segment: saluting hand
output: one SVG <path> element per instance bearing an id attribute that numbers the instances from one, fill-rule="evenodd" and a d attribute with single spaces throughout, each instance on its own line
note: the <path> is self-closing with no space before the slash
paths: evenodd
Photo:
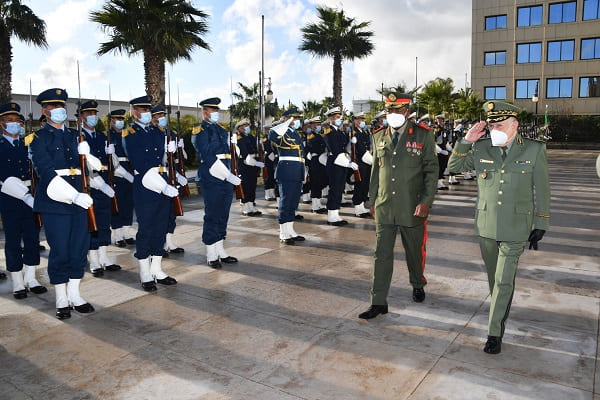
<path id="1" fill-rule="evenodd" d="M 419 203 L 416 207 L 414 214 L 414 216 L 420 217 L 422 218 L 426 218 L 428 215 L 430 208 L 427 204 L 423 203 Z"/>
<path id="2" fill-rule="evenodd" d="M 472 127 L 464 137 L 465 141 L 473 143 L 477 141 L 483 136 L 485 135 L 486 131 L 485 132 L 486 125 L 487 125 L 485 121 L 480 121 L 473 125 Z"/>

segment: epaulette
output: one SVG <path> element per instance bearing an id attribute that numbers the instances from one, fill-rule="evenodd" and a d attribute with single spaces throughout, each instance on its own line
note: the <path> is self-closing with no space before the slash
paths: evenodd
<path id="1" fill-rule="evenodd" d="M 26 146 L 29 146 L 37 136 L 35 133 L 31 133 L 24 138 L 24 142 Z"/>
<path id="2" fill-rule="evenodd" d="M 195 135 L 200 133 L 203 129 L 202 125 L 199 125 L 195 126 L 192 130 L 192 134 Z"/>
<path id="3" fill-rule="evenodd" d="M 424 129 L 428 131 L 431 130 L 431 127 L 421 122 L 417 124 L 417 126 Z"/>
<path id="4" fill-rule="evenodd" d="M 314 134 L 310 133 L 312 134 L 310 134 L 307 136 L 307 140 L 311 140 L 315 137 Z"/>
<path id="5" fill-rule="evenodd" d="M 266 137 L 262 137 L 261 139 L 263 143 L 266 143 L 268 140 L 268 138 Z"/>
<path id="6" fill-rule="evenodd" d="M 323 134 L 326 135 L 330 133 L 331 132 L 331 128 L 326 128 L 324 129 L 323 130 Z"/>
<path id="7" fill-rule="evenodd" d="M 237 140 L 240 141 L 243 137 L 243 136 L 238 134 L 237 136 Z"/>
<path id="8" fill-rule="evenodd" d="M 124 129 L 122 131 L 122 135 L 121 133 L 122 138 L 124 138 L 129 135 L 135 133 L 135 129 L 132 127 L 128 127 L 130 128 Z"/>

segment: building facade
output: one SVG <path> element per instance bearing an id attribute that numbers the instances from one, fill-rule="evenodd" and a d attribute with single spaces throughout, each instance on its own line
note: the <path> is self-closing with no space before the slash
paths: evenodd
<path id="1" fill-rule="evenodd" d="M 471 64 L 472 88 L 488 101 L 493 99 L 510 101 L 528 111 L 543 114 L 547 107 L 549 114 L 570 115 L 600 115 L 600 0 L 540 1 L 520 0 L 472 0 L 472 59 Z"/>

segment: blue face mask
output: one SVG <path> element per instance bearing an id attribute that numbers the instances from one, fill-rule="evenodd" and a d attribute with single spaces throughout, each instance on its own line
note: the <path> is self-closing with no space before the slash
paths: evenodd
<path id="1" fill-rule="evenodd" d="M 350 133 L 351 132 L 351 128 L 350 127 L 346 127 L 345 131 L 347 132 L 345 133 Z"/>
<path id="2" fill-rule="evenodd" d="M 312 129 L 311 128 L 307 128 L 306 132 L 307 134 L 311 134 L 312 133 Z"/>
<path id="3" fill-rule="evenodd" d="M 12 135 L 16 135 L 20 133 L 20 129 L 21 127 L 19 123 L 17 122 L 7 122 L 6 125 L 5 129 L 8 134 Z"/>
<path id="4" fill-rule="evenodd" d="M 316 133 L 320 133 L 322 129 L 322 128 L 320 125 L 316 127 L 315 130 Z"/>
<path id="5" fill-rule="evenodd" d="M 343 119 L 339 118 L 335 120 L 334 123 L 337 127 L 340 127 L 342 124 L 342 120 Z"/>
<path id="6" fill-rule="evenodd" d="M 385 119 L 382 121 L 382 125 L 385 127 L 389 126 L 388 125 L 387 119 Z"/>
<path id="7" fill-rule="evenodd" d="M 67 114 L 65 109 L 63 108 L 57 108 L 50 110 L 50 115 L 51 113 L 50 119 L 55 123 L 59 124 L 63 122 L 67 119 Z"/>
<path id="8" fill-rule="evenodd" d="M 97 115 L 90 115 L 86 117 L 86 124 L 90 127 L 94 128 L 97 124 L 98 123 L 98 119 Z"/>
<path id="9" fill-rule="evenodd" d="M 210 115 L 210 121 L 214 123 L 217 123 L 219 120 L 219 112 L 211 112 Z"/>
<path id="10" fill-rule="evenodd" d="M 244 132 L 246 135 L 250 134 L 250 130 L 251 131 L 249 126 L 247 126 L 244 128 Z"/>
<path id="11" fill-rule="evenodd" d="M 139 120 L 142 124 L 146 125 L 150 123 L 152 119 L 152 116 L 150 112 L 143 112 L 145 113 L 141 113 Z"/>
<path id="12" fill-rule="evenodd" d="M 361 121 L 359 124 L 359 126 L 361 129 L 365 129 L 366 125 L 365 121 Z"/>
<path id="13" fill-rule="evenodd" d="M 26 132 L 25 127 L 20 125 L 20 131 L 19 133 L 21 136 L 25 135 Z"/>
<path id="14" fill-rule="evenodd" d="M 124 127 L 124 121 L 118 120 L 116 121 L 115 122 L 115 129 L 120 130 L 122 130 Z"/>
<path id="15" fill-rule="evenodd" d="M 165 128 L 167 125 L 167 118 L 165 117 L 160 117 L 158 120 L 158 126 L 162 128 Z"/>

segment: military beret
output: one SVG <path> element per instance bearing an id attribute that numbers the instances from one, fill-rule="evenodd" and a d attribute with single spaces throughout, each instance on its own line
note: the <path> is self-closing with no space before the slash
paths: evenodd
<path id="1" fill-rule="evenodd" d="M 489 101 L 483 104 L 483 108 L 487 113 L 487 122 L 500 122 L 512 117 L 516 118 L 521 111 L 521 109 L 514 105 L 509 103 L 498 101 Z"/>
<path id="2" fill-rule="evenodd" d="M 393 91 L 388 91 L 390 92 L 385 93 L 385 104 L 386 108 L 401 108 L 409 105 L 412 100 L 412 95 L 405 93 L 401 93 Z"/>
<path id="3" fill-rule="evenodd" d="M 245 124 L 248 124 L 249 126 L 249 120 L 245 118 L 243 118 L 243 119 L 236 123 L 235 128 L 236 129 L 241 126 Z"/>
<path id="4" fill-rule="evenodd" d="M 219 105 L 221 101 L 221 99 L 217 97 L 212 97 L 214 98 L 209 98 L 202 101 L 198 104 L 203 107 L 219 108 Z"/>
<path id="5" fill-rule="evenodd" d="M 80 111 L 97 111 L 98 104 L 97 101 L 93 100 L 91 100 L 81 104 L 80 109 Z"/>
<path id="6" fill-rule="evenodd" d="M 41 105 L 48 103 L 66 103 L 68 96 L 66 90 L 57 88 L 53 88 L 44 91 L 39 94 L 36 99 L 36 102 Z"/>
<path id="7" fill-rule="evenodd" d="M 139 97 L 132 99 L 129 103 L 133 106 L 146 106 L 151 107 L 151 105 L 153 98 L 151 95 L 147 95 Z"/>
<path id="8" fill-rule="evenodd" d="M 165 107 L 162 105 L 157 105 L 151 109 L 151 113 L 154 115 L 155 114 L 166 113 Z"/>
<path id="9" fill-rule="evenodd" d="M 118 109 L 110 112 L 110 116 L 113 117 L 124 117 L 126 113 L 126 110 L 124 109 Z"/>
<path id="10" fill-rule="evenodd" d="M 18 104 L 14 102 L 10 102 L 2 105 L 0 105 L 0 116 L 11 114 L 19 114 L 21 109 L 19 105 L 20 104 Z"/>
<path id="11" fill-rule="evenodd" d="M 341 110 L 339 106 L 335 106 L 337 107 L 330 108 L 330 109 L 326 111 L 326 116 L 330 116 L 336 114 L 341 114 Z"/>
<path id="12" fill-rule="evenodd" d="M 291 107 L 291 108 L 285 111 L 282 115 L 284 117 L 300 117 L 300 113 L 296 107 Z"/>

